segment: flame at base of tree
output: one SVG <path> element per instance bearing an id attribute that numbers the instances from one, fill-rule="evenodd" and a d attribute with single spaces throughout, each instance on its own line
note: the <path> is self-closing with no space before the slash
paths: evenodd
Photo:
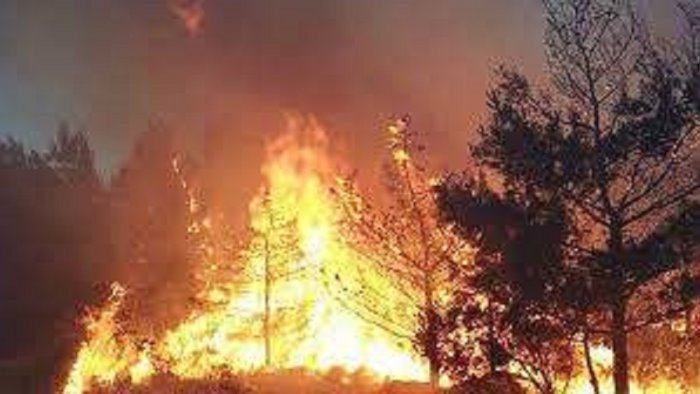
<path id="1" fill-rule="evenodd" d="M 367 250 L 355 250 L 349 240 L 343 238 L 339 223 L 356 212 L 341 209 L 330 190 L 337 184 L 335 162 L 329 153 L 327 136 L 315 121 L 291 118 L 286 133 L 267 146 L 267 159 L 261 171 L 266 181 L 250 205 L 250 233 L 240 259 L 227 259 L 212 238 L 221 238 L 212 219 L 203 213 L 201 203 L 181 172 L 179 160 L 173 160 L 173 170 L 179 175 L 188 198 L 187 205 L 191 215 L 189 230 L 197 258 L 195 276 L 200 293 L 188 316 L 157 338 L 143 339 L 135 333 L 126 332 L 118 317 L 128 291 L 115 283 L 105 306 L 88 312 L 84 320 L 86 338 L 80 347 L 63 389 L 64 394 L 85 393 L 97 386 L 109 386 L 125 382 L 138 387 L 160 373 L 186 381 L 194 379 L 214 380 L 235 374 L 301 369 L 314 373 L 342 370 L 367 372 L 369 376 L 426 383 L 430 373 L 427 363 L 414 349 L 411 335 L 419 331 L 420 305 L 408 301 L 406 296 L 420 298 L 420 289 L 408 289 L 374 262 L 368 261 Z M 600 343 L 592 347 L 591 356 L 602 393 L 613 392 L 611 350 Z M 577 349 L 575 370 L 571 379 L 556 382 L 556 387 L 570 393 L 585 394 L 594 392 L 584 365 L 582 350 Z M 649 382 L 631 381 L 631 393 L 667 393 L 684 392 L 678 382 L 658 377 Z M 411 161 L 410 152 L 392 143 L 392 158 L 400 167 Z M 389 132 L 394 139 L 403 128 L 390 127 Z M 148 323 L 148 316 L 135 317 Z M 471 261 L 468 253 L 460 260 Z M 228 269 L 234 274 L 221 274 Z"/>
<path id="2" fill-rule="evenodd" d="M 147 349 L 139 350 L 129 338 L 121 334 L 115 318 L 121 307 L 126 293 L 125 289 L 121 285 L 114 283 L 111 288 L 111 294 L 105 307 L 100 310 L 89 311 L 84 321 L 88 339 L 81 346 L 65 387 L 63 393 L 82 393 L 88 389 L 92 380 L 100 384 L 112 384 L 122 375 L 126 375 L 133 383 L 139 383 L 151 375 L 154 371 Z"/>
<path id="3" fill-rule="evenodd" d="M 599 383 L 600 393 L 615 393 L 614 383 L 612 377 L 613 357 L 613 353 L 611 349 L 604 345 L 596 345 L 591 348 L 591 357 Z M 657 376 L 651 381 L 644 384 L 636 380 L 630 381 L 630 394 L 658 394 L 681 393 L 688 392 L 679 382 L 666 378 Z M 583 365 L 580 365 L 577 372 L 570 381 L 560 382 L 561 389 L 566 388 L 566 392 L 576 394 L 596 394 L 590 382 L 590 377 L 586 371 L 582 370 Z M 577 354 L 577 361 L 583 360 L 583 354 Z M 583 349 L 577 349 L 578 353 L 583 353 Z"/>
<path id="4" fill-rule="evenodd" d="M 199 306 L 193 309 L 188 317 L 160 337 L 141 342 L 134 336 L 122 332 L 116 318 L 126 293 L 123 287 L 114 284 L 112 295 L 102 309 L 91 312 L 85 320 L 87 337 L 81 346 L 63 391 L 67 394 L 87 392 L 92 385 L 109 385 L 118 380 L 126 380 L 136 385 L 147 380 L 158 371 L 186 378 L 214 378 L 223 371 L 235 373 L 269 369 L 301 368 L 320 373 L 337 366 L 349 371 L 365 370 L 375 376 L 402 380 L 425 381 L 428 377 L 427 367 L 415 352 L 409 339 L 397 337 L 386 329 L 363 319 L 350 305 L 354 302 L 345 298 L 362 294 L 365 288 L 382 289 L 382 295 L 372 300 L 377 311 L 402 317 L 404 327 L 416 326 L 418 313 L 392 296 L 395 287 L 388 277 L 379 272 L 343 241 L 338 227 L 342 210 L 335 206 L 330 191 L 335 181 L 335 164 L 327 150 L 327 136 L 314 120 L 290 119 L 288 132 L 268 146 L 267 159 L 262 170 L 266 182 L 250 206 L 252 236 L 247 243 L 242 271 L 231 281 L 215 277 L 216 268 L 236 261 L 215 261 L 213 252 L 197 263 L 197 279 L 202 282 Z M 192 220 L 190 231 L 196 235 L 211 227 L 210 219 Z M 199 207 L 194 196 L 184 179 L 183 185 L 190 195 L 189 207 L 193 217 Z M 174 161 L 175 171 L 179 171 L 178 161 Z M 199 245 L 200 249 L 207 250 L 208 245 Z"/>

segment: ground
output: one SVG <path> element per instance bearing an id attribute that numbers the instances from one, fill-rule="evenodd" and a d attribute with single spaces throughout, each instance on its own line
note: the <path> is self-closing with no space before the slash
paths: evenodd
<path id="1" fill-rule="evenodd" d="M 314 375 L 301 371 L 289 371 L 282 373 L 267 374 L 263 373 L 241 377 L 223 374 L 218 379 L 199 379 L 185 380 L 169 375 L 159 375 L 153 378 L 146 383 L 136 386 L 123 382 L 104 387 L 94 388 L 89 394 L 209 394 L 219 393 L 242 394 L 277 394 L 300 393 L 327 394 L 345 393 L 352 394 L 428 394 L 432 392 L 426 384 L 380 381 L 362 373 L 349 374 L 342 371 L 336 370 L 323 375 Z"/>

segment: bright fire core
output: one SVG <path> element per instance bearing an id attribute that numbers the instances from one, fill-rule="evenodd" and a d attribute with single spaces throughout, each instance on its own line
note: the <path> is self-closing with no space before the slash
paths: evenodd
<path id="1" fill-rule="evenodd" d="M 116 317 L 127 290 L 117 284 L 107 305 L 86 317 L 87 338 L 81 346 L 64 390 L 65 394 L 83 393 L 95 384 L 108 384 L 123 378 L 137 385 L 160 371 L 188 378 L 210 378 L 223 370 L 235 373 L 267 369 L 301 368 L 321 373 L 337 366 L 350 371 L 363 369 L 378 377 L 425 382 L 428 378 L 427 367 L 414 351 L 409 340 L 400 338 L 375 324 L 370 323 L 348 305 L 348 294 L 361 294 L 365 286 L 384 291 L 381 301 L 373 306 L 389 313 L 402 313 L 402 326 L 414 327 L 416 313 L 407 306 L 392 301 L 392 285 L 343 240 L 339 226 L 343 211 L 335 204 L 331 191 L 336 179 L 335 169 L 337 165 L 328 154 L 326 133 L 312 120 L 291 119 L 285 134 L 269 144 L 262 171 L 265 181 L 257 196 L 250 204 L 250 235 L 241 261 L 220 261 L 206 240 L 208 234 L 217 231 L 208 218 L 191 221 L 190 232 L 200 235 L 203 258 L 197 264 L 197 277 L 201 284 L 200 298 L 203 305 L 193 309 L 189 316 L 162 336 L 144 345 L 120 332 Z M 215 274 L 217 266 L 237 264 L 243 268 L 233 279 L 223 280 Z M 199 207 L 195 195 L 183 178 L 183 186 L 189 194 L 192 218 Z M 179 171 L 178 163 L 174 160 L 174 171 Z"/>

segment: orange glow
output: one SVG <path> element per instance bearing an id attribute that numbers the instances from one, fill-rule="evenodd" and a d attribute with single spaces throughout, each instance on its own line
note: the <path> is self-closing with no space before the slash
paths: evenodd
<path id="1" fill-rule="evenodd" d="M 84 321 L 88 339 L 82 343 L 76 361 L 71 370 L 63 392 L 67 394 L 74 394 L 88 391 L 93 383 L 108 384 L 115 382 L 119 378 L 127 377 L 133 382 L 143 382 L 152 374 L 153 369 L 149 359 L 147 350 L 140 351 L 129 337 L 120 333 L 116 318 L 127 291 L 120 284 L 113 284 L 110 296 L 105 306 L 100 310 L 90 311 Z"/>
<path id="2" fill-rule="evenodd" d="M 603 345 L 591 346 L 591 357 L 599 382 L 601 393 L 614 393 L 614 383 L 612 377 L 613 353 L 611 349 Z M 637 382 L 633 380 L 630 383 L 630 394 L 665 394 L 680 393 L 684 392 L 681 386 L 676 382 L 662 378 L 656 378 L 652 383 L 643 387 Z M 594 394 L 594 390 L 589 382 L 589 377 L 586 371 L 581 370 L 579 374 L 569 383 L 567 392 L 575 394 Z M 578 359 L 580 360 L 584 359 L 582 355 Z"/>
<path id="3" fill-rule="evenodd" d="M 352 277 L 354 253 L 340 239 L 336 223 L 341 217 L 330 196 L 334 163 L 327 154 L 327 136 L 315 122 L 290 119 L 288 133 L 270 144 L 262 171 L 266 181 L 257 198 L 250 205 L 251 227 L 275 248 L 279 248 L 288 231 L 269 225 L 269 215 L 285 216 L 294 228 L 297 245 L 286 245 L 282 255 L 274 257 L 278 277 L 271 288 L 272 348 L 271 364 L 277 368 L 302 367 L 317 371 L 323 371 L 337 365 L 352 370 L 365 367 L 380 376 L 421 380 L 424 367 L 411 352 L 397 347 L 395 338 L 362 320 L 341 306 L 328 286 L 334 276 Z M 263 330 L 265 257 L 261 256 L 255 243 L 251 243 L 247 254 L 248 258 L 241 283 L 226 283 L 214 291 L 218 294 L 228 294 L 227 302 L 217 310 L 193 314 L 191 318 L 169 332 L 164 341 L 165 352 L 171 359 L 173 371 L 191 377 L 205 377 L 224 365 L 238 371 L 263 368 L 265 361 Z"/>
<path id="4" fill-rule="evenodd" d="M 266 161 L 262 168 L 264 183 L 250 205 L 250 225 L 252 236 L 243 254 L 243 261 L 202 261 L 197 277 L 205 283 L 199 296 L 204 303 L 150 346 L 139 349 L 134 345 L 135 339 L 119 334 L 119 325 L 114 321 L 126 292 L 119 286 L 104 308 L 87 319 L 87 340 L 82 344 L 63 392 L 69 394 L 84 393 L 94 384 L 109 384 L 123 378 L 135 385 L 143 382 L 156 372 L 166 372 L 185 378 L 209 378 L 224 370 L 232 372 L 249 372 L 270 368 L 279 369 L 300 368 L 321 373 L 336 367 L 349 371 L 364 370 L 379 379 L 386 378 L 426 382 L 428 375 L 427 368 L 407 339 L 402 339 L 363 319 L 340 302 L 345 288 L 352 288 L 353 294 L 367 284 L 379 289 L 392 288 L 387 278 L 376 271 L 343 241 L 339 227 L 342 211 L 332 199 L 331 189 L 336 181 L 335 169 L 338 164 L 329 154 L 327 135 L 313 119 L 289 118 L 287 133 L 268 144 Z M 206 275 L 208 266 L 243 264 L 242 272 L 233 282 Z M 184 177 L 182 185 L 188 192 L 188 207 L 193 214 L 199 206 Z M 191 222 L 189 232 L 198 232 L 207 227 L 208 219 Z M 392 291 L 387 289 L 387 313 L 402 306 L 392 304 Z M 274 279 L 266 282 L 265 272 L 272 270 Z M 417 323 L 413 317 L 404 324 L 410 328 Z M 174 160 L 174 172 L 180 173 L 179 162 Z M 264 325 L 266 314 L 269 324 L 266 332 Z"/>
<path id="5" fill-rule="evenodd" d="M 291 117 L 286 132 L 268 144 L 262 174 L 264 181 L 249 207 L 251 235 L 241 254 L 241 261 L 223 260 L 205 240 L 196 248 L 208 251 L 198 264 L 199 303 L 184 320 L 173 326 L 161 338 L 149 338 L 148 343 L 121 329 L 117 316 L 128 292 L 120 285 L 114 283 L 111 295 L 103 308 L 89 312 L 84 321 L 87 337 L 80 347 L 63 390 L 63 394 L 81 394 L 98 385 L 109 385 L 121 380 L 136 385 L 146 382 L 156 373 L 168 373 L 182 378 L 213 379 L 221 372 L 242 373 L 299 368 L 318 373 L 325 373 L 338 367 L 346 371 L 365 371 L 378 380 L 385 378 L 421 382 L 428 382 L 428 367 L 414 350 L 410 341 L 360 317 L 348 297 L 361 297 L 366 288 L 381 289 L 381 303 L 374 305 L 379 313 L 390 314 L 409 333 L 417 327 L 417 306 L 402 302 L 405 293 L 416 289 L 397 289 L 390 276 L 377 271 L 377 266 L 369 263 L 343 239 L 340 227 L 344 215 L 353 214 L 340 208 L 330 190 L 337 185 L 337 159 L 329 153 L 329 137 L 315 120 Z M 188 232 L 199 235 L 217 230 L 210 217 L 197 218 L 203 205 L 182 173 L 179 160 L 173 159 L 173 171 L 179 176 L 187 197 L 186 205 L 191 215 Z M 613 392 L 611 350 L 601 345 L 592 346 L 591 355 L 603 393 Z M 681 389 L 675 382 L 659 379 L 647 387 L 631 382 L 631 393 L 676 393 Z M 583 394 L 593 393 L 584 367 L 579 365 L 577 376 L 567 384 L 567 392 Z M 393 147 L 391 154 L 396 164 L 405 166 L 411 163 L 409 152 Z M 243 267 L 234 279 L 217 276 L 218 267 Z M 395 138 L 402 132 L 402 123 L 388 127 L 390 137 Z M 439 178 L 427 177 L 428 186 L 439 182 Z"/>

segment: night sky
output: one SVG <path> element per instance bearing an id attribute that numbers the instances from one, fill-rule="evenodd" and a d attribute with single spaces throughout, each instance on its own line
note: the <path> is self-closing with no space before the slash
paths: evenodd
<path id="1" fill-rule="evenodd" d="M 194 145 L 207 130 L 226 133 L 227 149 L 247 169 L 231 171 L 257 172 L 260 151 L 265 139 L 278 132 L 283 109 L 315 114 L 327 126 L 338 145 L 346 147 L 352 162 L 375 156 L 382 143 L 380 127 L 391 116 L 410 112 L 417 128 L 426 134 L 438 166 L 458 167 L 466 165 L 467 143 L 484 111 L 484 95 L 492 67 L 502 62 L 513 64 L 533 76 L 543 71 L 542 31 L 544 26 L 539 0 L 200 0 L 203 16 L 199 32 L 188 31 L 180 14 L 173 12 L 175 0 L 0 0 L 0 134 L 14 136 L 33 146 L 44 146 L 62 120 L 87 131 L 97 151 L 101 168 L 107 173 L 124 157 L 134 136 L 155 119 L 172 127 Z M 669 0 L 646 0 L 642 6 L 662 26 L 673 12 Z M 180 7 L 196 7 L 195 1 Z"/>

